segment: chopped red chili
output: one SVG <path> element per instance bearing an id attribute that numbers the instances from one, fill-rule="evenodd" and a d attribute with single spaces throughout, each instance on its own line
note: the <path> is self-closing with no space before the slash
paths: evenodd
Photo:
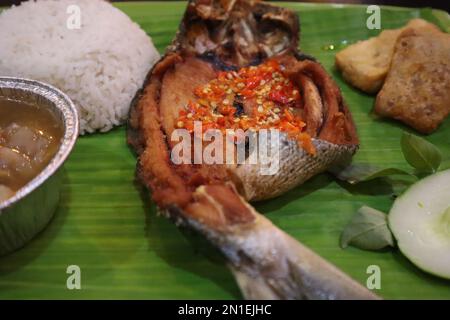
<path id="1" fill-rule="evenodd" d="M 291 138 L 297 140 L 301 147 L 311 154 L 315 154 L 315 150 L 310 137 L 305 131 L 306 124 L 295 110 L 301 103 L 300 93 L 293 82 L 283 74 L 282 66 L 275 60 L 269 60 L 261 65 L 242 68 L 238 71 L 219 72 L 217 77 L 206 84 L 195 89 L 196 100 L 189 102 L 185 109 L 181 110 L 176 123 L 178 128 L 185 128 L 193 132 L 193 121 L 202 121 L 202 131 L 213 128 L 223 132 L 227 129 L 251 129 L 256 130 L 274 128 L 286 133 Z M 237 100 L 240 105 L 249 106 L 245 112 L 236 112 L 236 104 Z"/>

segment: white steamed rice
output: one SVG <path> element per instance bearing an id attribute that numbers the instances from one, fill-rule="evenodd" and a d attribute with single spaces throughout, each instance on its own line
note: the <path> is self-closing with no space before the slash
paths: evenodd
<path id="1" fill-rule="evenodd" d="M 36 2 L 27 2 L 4 11 L 0 15 L 0 76 L 10 76 L 30 78 L 52 84 L 68 94 L 76 104 L 80 115 L 81 132 L 106 131 L 124 122 L 127 116 L 131 100 L 142 85 L 147 72 L 159 58 L 159 54 L 155 48 L 151 40 L 139 26 L 131 21 L 125 14 L 108 3 L 101 0 L 41 0 Z M 67 20 L 72 16 L 67 11 L 68 6 L 76 4 L 81 10 L 81 29 L 67 29 Z"/>

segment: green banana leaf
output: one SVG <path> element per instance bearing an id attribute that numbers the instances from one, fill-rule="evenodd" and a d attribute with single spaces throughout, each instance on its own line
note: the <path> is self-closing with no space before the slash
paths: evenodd
<path id="1" fill-rule="evenodd" d="M 73 153 L 66 164 L 62 200 L 55 217 L 47 228 L 24 248 L 0 259 L 0 299 L 32 298 L 97 299 L 123 299 L 234 299 L 242 297 L 231 275 L 220 258 L 203 239 L 180 230 L 165 218 L 159 217 L 147 194 L 134 182 L 135 158 L 125 142 L 125 128 L 121 127 L 104 134 L 94 134 L 80 138 Z M 342 250 L 339 246 L 340 233 L 359 207 L 365 204 L 386 212 L 391 207 L 393 190 L 388 183 L 378 180 L 351 186 L 338 182 L 329 174 L 321 174 L 299 187 L 276 199 L 256 204 L 257 209 L 268 216 L 275 224 L 365 285 L 368 277 L 367 268 L 372 265 L 380 266 L 381 273 L 381 289 L 375 291 L 384 298 L 404 299 L 417 298 L 450 298 L 450 282 L 428 275 L 414 266 L 397 250 L 369 252 L 353 248 Z M 301 29 L 300 50 L 317 58 L 337 81 L 351 110 L 357 126 L 361 144 L 356 161 L 387 167 L 407 168 L 400 149 L 401 132 L 409 129 L 399 123 L 378 119 L 371 113 L 374 97 L 362 93 L 350 87 L 333 68 L 334 56 L 337 50 L 347 44 L 379 34 L 379 30 L 367 30 L 366 25 L 366 6 L 278 3 L 300 13 Z M 183 2 L 138 2 L 115 4 L 150 34 L 160 53 L 171 42 L 185 7 Z M 421 17 L 437 24 L 444 30 L 450 31 L 450 20 L 445 12 L 428 9 L 417 9 L 382 7 L 381 16 L 382 28 L 393 28 L 402 26 L 411 18 Z M 426 138 L 441 148 L 445 158 L 450 157 L 450 122 L 448 119 L 436 132 Z M 68 290 L 66 284 L 69 275 L 66 271 L 71 264 L 81 268 L 81 290 Z"/>

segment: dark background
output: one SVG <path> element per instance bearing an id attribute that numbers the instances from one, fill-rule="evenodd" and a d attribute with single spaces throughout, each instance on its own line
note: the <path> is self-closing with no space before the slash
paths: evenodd
<path id="1" fill-rule="evenodd" d="M 310 0 L 304 1 L 292 0 L 290 1 L 299 2 L 326 3 L 351 3 L 370 4 L 391 5 L 411 7 L 432 7 L 445 10 L 445 11 L 449 12 L 450 8 L 450 0 Z M 0 6 L 5 6 L 13 4 L 17 4 L 21 2 L 21 0 L 0 0 Z M 125 2 L 123 0 L 113 1 L 114 2 Z"/>

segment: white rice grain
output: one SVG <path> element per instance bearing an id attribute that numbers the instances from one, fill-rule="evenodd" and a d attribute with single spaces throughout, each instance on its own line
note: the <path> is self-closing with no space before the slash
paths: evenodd
<path id="1" fill-rule="evenodd" d="M 127 117 L 130 103 L 136 92 L 142 85 L 147 73 L 160 57 L 149 36 L 123 12 L 103 0 L 41 0 L 36 2 L 30 1 L 4 11 L 0 15 L 0 76 L 11 76 L 29 78 L 49 83 L 57 87 L 69 95 L 75 103 L 79 111 L 82 134 L 99 130 L 103 132 L 123 123 Z M 67 27 L 67 22 L 73 15 L 66 12 L 69 5 L 77 5 L 80 9 L 81 25 L 79 29 L 71 29 Z"/>

